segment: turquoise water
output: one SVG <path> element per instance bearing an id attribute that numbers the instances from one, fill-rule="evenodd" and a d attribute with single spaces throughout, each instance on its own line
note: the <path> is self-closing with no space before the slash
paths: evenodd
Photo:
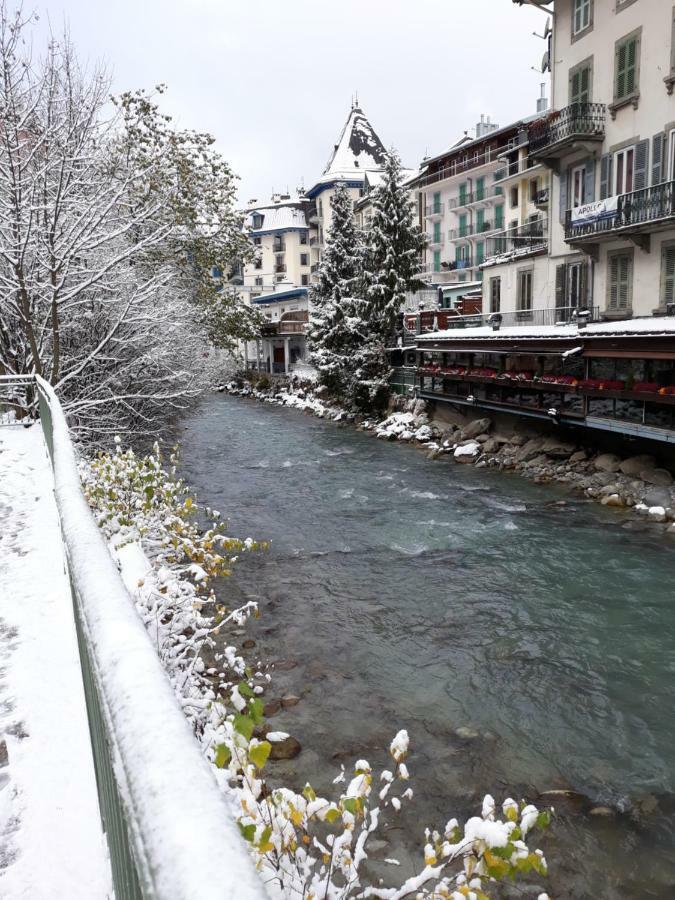
<path id="1" fill-rule="evenodd" d="M 304 752 L 294 762 L 276 765 L 286 778 L 326 785 L 343 763 L 365 755 L 374 766 L 385 762 L 385 748 L 398 728 L 408 728 L 414 749 L 410 765 L 416 797 L 401 823 L 415 833 L 473 811 L 483 792 L 534 799 L 542 791 L 568 787 L 588 797 L 575 808 L 564 807 L 542 846 L 548 852 L 554 897 L 675 897 L 675 856 L 673 852 L 675 769 L 675 546 L 651 531 L 635 530 L 627 516 L 512 476 L 426 459 L 416 448 L 394 444 L 293 411 L 215 394 L 186 422 L 182 437 L 183 473 L 200 498 L 228 516 L 233 534 L 271 540 L 270 551 L 243 558 L 221 592 L 230 600 L 259 597 L 263 617 L 249 628 L 262 658 L 298 663 L 274 674 L 271 696 L 299 693 L 303 701 L 272 720 L 301 740 Z M 589 808 L 605 804 L 617 811 L 609 818 L 588 816 Z"/>

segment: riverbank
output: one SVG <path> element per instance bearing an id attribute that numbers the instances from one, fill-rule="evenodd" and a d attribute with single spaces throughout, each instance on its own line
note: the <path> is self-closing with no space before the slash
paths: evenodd
<path id="1" fill-rule="evenodd" d="M 382 420 L 369 419 L 352 414 L 315 396 L 308 385 L 290 386 L 269 385 L 262 390 L 247 382 L 230 382 L 219 388 L 233 395 L 293 408 L 342 425 L 350 425 L 383 440 L 400 441 L 416 445 L 433 459 L 447 459 L 459 464 L 513 472 L 538 484 L 558 483 L 583 494 L 586 498 L 631 515 L 629 520 L 637 526 L 637 517 L 653 529 L 675 538 L 675 480 L 671 472 L 659 464 L 654 455 L 645 453 L 632 455 L 609 452 L 586 441 L 581 442 L 560 434 L 559 426 L 547 432 L 530 428 L 520 420 L 513 423 L 498 422 L 488 417 L 469 419 L 454 413 L 444 419 L 423 400 L 392 396 L 390 413 Z"/>

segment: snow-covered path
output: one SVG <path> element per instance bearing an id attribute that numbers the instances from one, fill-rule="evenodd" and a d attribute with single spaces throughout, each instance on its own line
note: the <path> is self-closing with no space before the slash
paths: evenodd
<path id="1" fill-rule="evenodd" d="M 15 426 L 0 428 L 0 896 L 5 900 L 101 900 L 112 896 L 104 839 L 101 830 L 72 607 L 64 562 L 50 466 L 39 424 L 27 429 Z"/>

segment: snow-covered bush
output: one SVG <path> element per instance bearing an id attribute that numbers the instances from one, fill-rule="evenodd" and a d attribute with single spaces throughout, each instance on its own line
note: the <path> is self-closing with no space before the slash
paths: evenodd
<path id="1" fill-rule="evenodd" d="M 533 828 L 548 825 L 548 813 L 507 798 L 499 813 L 492 797 L 486 795 L 481 812 L 461 826 L 452 818 L 441 831 L 425 830 L 418 873 L 391 887 L 368 882 L 368 840 L 413 797 L 408 768 L 409 739 L 406 731 L 399 731 L 389 747 L 390 765 L 376 774 L 367 760 L 357 760 L 349 780 L 342 769 L 332 797 L 320 797 L 309 783 L 300 794 L 265 774 L 268 760 L 276 757 L 275 746 L 291 740 L 287 734 L 264 727 L 262 698 L 269 685 L 270 675 L 250 668 L 229 639 L 227 629 L 258 613 L 254 602 L 233 611 L 217 601 L 210 582 L 230 573 L 238 554 L 259 545 L 227 536 L 218 512 L 198 507 L 184 482 L 176 477 L 174 453 L 165 468 L 158 446 L 146 457 L 118 445 L 114 453 L 104 453 L 82 467 L 83 488 L 97 521 L 109 543 L 184 710 L 230 804 L 271 897 L 287 900 L 346 900 L 371 897 L 389 900 L 446 898 L 484 900 L 492 882 L 529 873 L 547 874 L 543 853 L 529 850 L 526 840 Z M 393 874 L 398 861 L 390 859 Z"/>

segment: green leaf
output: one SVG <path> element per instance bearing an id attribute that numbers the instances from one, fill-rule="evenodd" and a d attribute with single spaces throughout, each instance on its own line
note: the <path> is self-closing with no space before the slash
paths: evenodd
<path id="1" fill-rule="evenodd" d="M 257 698 L 249 701 L 248 708 L 249 715 L 256 725 L 260 724 L 263 720 L 264 703 L 261 699 Z"/>
<path id="2" fill-rule="evenodd" d="M 263 831 L 257 846 L 258 850 L 263 853 L 268 852 L 274 850 L 274 846 L 269 840 L 272 833 L 272 828 L 268 825 Z"/>
<path id="3" fill-rule="evenodd" d="M 543 829 L 547 828 L 550 824 L 551 820 L 551 815 L 549 810 L 542 810 L 538 815 L 536 820 L 536 824 L 539 828 Z"/>
<path id="4" fill-rule="evenodd" d="M 312 802 L 316 800 L 316 794 L 314 790 L 309 783 L 305 785 L 302 794 L 308 802 Z"/>
<path id="5" fill-rule="evenodd" d="M 351 814 L 355 815 L 357 811 L 357 802 L 356 798 L 345 798 L 342 803 L 344 809 L 351 813 Z"/>
<path id="6" fill-rule="evenodd" d="M 219 768 L 224 768 L 230 762 L 231 756 L 231 752 L 225 744 L 220 744 L 216 746 L 215 761 L 215 765 Z"/>
<path id="7" fill-rule="evenodd" d="M 271 744 L 265 740 L 252 746 L 249 746 L 248 754 L 249 758 L 258 769 L 262 769 L 264 766 L 271 752 Z"/>
<path id="8" fill-rule="evenodd" d="M 326 812 L 325 817 L 326 821 L 332 824 L 334 822 L 340 817 L 340 811 L 336 808 L 332 807 Z"/>
<path id="9" fill-rule="evenodd" d="M 234 722 L 233 722 L 235 730 L 240 734 L 248 741 L 250 741 L 254 727 L 254 722 L 247 716 L 237 713 L 234 717 Z"/>
<path id="10" fill-rule="evenodd" d="M 250 698 L 254 697 L 254 692 L 250 687 L 247 682 L 242 682 L 238 684 L 238 690 L 241 695 Z"/>
<path id="11" fill-rule="evenodd" d="M 244 826 L 239 820 L 237 823 L 240 831 L 246 841 L 251 842 L 254 840 L 256 828 L 255 824 L 251 824 Z"/>

